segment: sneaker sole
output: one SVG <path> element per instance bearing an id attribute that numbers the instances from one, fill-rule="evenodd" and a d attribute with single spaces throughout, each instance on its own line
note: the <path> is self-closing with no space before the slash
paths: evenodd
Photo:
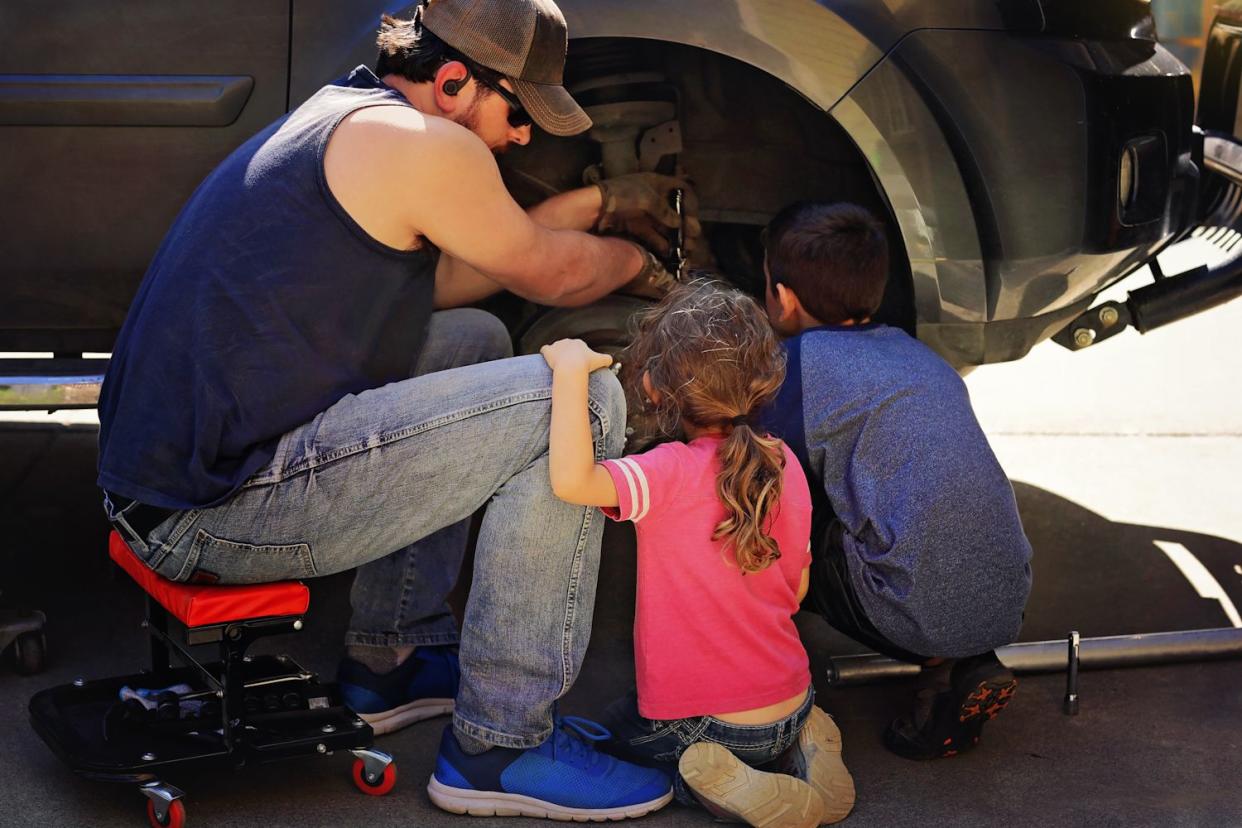
<path id="1" fill-rule="evenodd" d="M 374 734 L 378 736 L 390 733 L 412 724 L 444 714 L 451 714 L 454 710 L 454 698 L 426 698 L 417 700 L 390 710 L 372 714 L 357 714 L 372 727 Z"/>
<path id="2" fill-rule="evenodd" d="M 957 739 L 950 738 L 945 740 L 936 758 L 950 758 L 974 747 L 979 742 L 983 724 L 995 718 L 1005 708 L 1016 692 L 1019 681 L 1015 678 L 1011 677 L 1007 679 L 980 681 L 959 708 L 958 721 L 968 729 Z"/>
<path id="3" fill-rule="evenodd" d="M 855 804 L 856 795 L 854 782 L 842 758 L 842 739 L 840 731 L 832 717 L 820 708 L 813 706 L 807 721 L 798 737 L 799 747 L 806 762 L 806 780 L 823 799 L 824 813 L 821 824 L 829 824 L 837 822 L 849 815 Z"/>
<path id="4" fill-rule="evenodd" d="M 427 788 L 431 801 L 442 810 L 459 815 L 507 817 L 518 816 L 553 819 L 559 821 L 590 822 L 616 821 L 644 816 L 667 805 L 674 798 L 671 790 L 664 795 L 648 802 L 608 809 L 589 809 L 568 807 L 517 794 L 455 788 L 439 782 L 433 774 Z"/>
<path id="5" fill-rule="evenodd" d="M 1016 692 L 1018 682 L 1016 678 L 1010 678 L 1006 680 L 994 681 L 981 681 L 962 704 L 959 713 L 959 721 L 963 724 L 978 720 L 980 723 L 992 720 L 1004 709 Z"/>
<path id="6" fill-rule="evenodd" d="M 679 759 L 679 772 L 686 784 L 704 803 L 710 811 L 739 819 L 756 828 L 813 828 L 823 821 L 825 808 L 823 800 L 811 785 L 795 777 L 776 773 L 764 773 L 748 766 L 720 744 L 701 742 L 690 746 Z"/>

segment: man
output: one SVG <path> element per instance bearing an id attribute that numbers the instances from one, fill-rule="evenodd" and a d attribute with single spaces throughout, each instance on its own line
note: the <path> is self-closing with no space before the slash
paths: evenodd
<path id="1" fill-rule="evenodd" d="M 636 279 L 645 283 L 661 274 L 651 254 L 633 242 L 579 232 L 594 227 L 640 231 L 670 218 L 665 198 L 677 180 L 642 175 L 562 194 L 524 213 L 503 187 L 493 153 L 531 140 L 531 120 L 556 135 L 579 134 L 591 123 L 560 84 L 568 42 L 563 18 L 551 0 L 434 0 L 409 22 L 384 18 L 376 74 L 360 67 L 245 143 L 204 181 L 179 216 L 152 263 L 119 337 L 101 398 L 99 481 L 110 517 L 150 568 L 173 581 L 243 583 L 318 576 L 358 568 L 341 682 L 345 698 L 382 733 L 452 709 L 431 789 L 434 802 L 450 811 L 603 819 L 641 815 L 664 805 L 672 795 L 666 777 L 595 753 L 580 726 L 553 719 L 554 704 L 576 678 L 589 637 L 603 519 L 597 511 L 557 501 L 547 480 L 550 374 L 540 356 L 511 360 L 508 334 L 493 316 L 457 307 L 505 289 L 546 305 L 584 304 Z M 590 385 L 593 439 L 599 457 L 618 455 L 624 441 L 625 403 L 615 378 L 603 371 Z M 486 505 L 461 637 L 444 599 L 460 569 L 468 516 Z"/>
<path id="2" fill-rule="evenodd" d="M 1013 674 L 998 661 L 993 649 L 1016 638 L 1030 587 L 1030 546 L 1023 532 L 1011 486 L 981 430 L 960 377 L 929 348 L 897 329 L 871 322 L 883 296 L 888 270 L 887 242 L 881 224 L 863 208 L 854 205 L 802 203 L 786 208 L 769 224 L 765 245 L 768 315 L 777 331 L 787 337 L 787 375 L 765 424 L 788 443 L 807 468 L 815 501 L 810 592 L 804 606 L 821 614 L 836 629 L 890 657 L 925 665 L 913 714 L 895 720 L 884 734 L 886 747 L 906 758 L 927 759 L 954 755 L 976 745 L 983 725 L 1004 707 L 1017 687 Z"/>

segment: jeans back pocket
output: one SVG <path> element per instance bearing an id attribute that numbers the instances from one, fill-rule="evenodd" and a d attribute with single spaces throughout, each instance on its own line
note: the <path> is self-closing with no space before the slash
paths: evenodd
<path id="1" fill-rule="evenodd" d="M 271 544 L 255 544 L 217 537 L 200 528 L 195 531 L 189 554 L 178 580 L 194 583 L 251 584 L 315 577 L 317 572 L 308 543 Z"/>

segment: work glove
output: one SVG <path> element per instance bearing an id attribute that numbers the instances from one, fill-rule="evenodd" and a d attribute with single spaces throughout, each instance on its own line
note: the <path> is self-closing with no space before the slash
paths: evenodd
<path id="1" fill-rule="evenodd" d="M 601 233 L 626 235 L 638 241 L 661 257 L 668 257 L 674 234 L 680 225 L 682 230 L 684 254 L 688 255 L 696 247 L 701 235 L 701 226 L 697 217 L 698 207 L 697 198 L 688 181 L 683 176 L 668 176 L 655 173 L 635 173 L 602 180 L 597 183 L 602 195 L 602 207 L 594 229 Z M 679 218 L 673 206 L 672 194 L 677 188 L 683 191 L 683 220 Z"/>
<path id="2" fill-rule="evenodd" d="M 643 256 L 643 266 L 634 278 L 619 289 L 622 293 L 658 300 L 664 297 L 678 282 L 665 268 L 663 264 L 652 251 L 634 242 L 635 246 Z"/>

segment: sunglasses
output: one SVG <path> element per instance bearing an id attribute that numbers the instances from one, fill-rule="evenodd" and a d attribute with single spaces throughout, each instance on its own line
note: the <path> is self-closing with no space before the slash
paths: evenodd
<path id="1" fill-rule="evenodd" d="M 516 95 L 499 84 L 484 80 L 476 73 L 475 77 L 480 83 L 498 94 L 509 106 L 508 122 L 511 127 L 518 128 L 531 125 L 533 120 Z"/>

